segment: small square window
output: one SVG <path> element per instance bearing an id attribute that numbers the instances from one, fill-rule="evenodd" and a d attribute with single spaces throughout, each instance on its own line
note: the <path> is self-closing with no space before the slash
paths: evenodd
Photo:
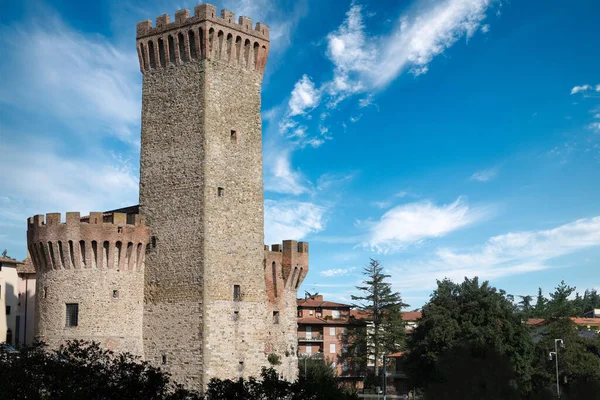
<path id="1" fill-rule="evenodd" d="M 116 299 L 117 298 L 119 297 L 119 291 L 117 290 L 113 290 L 112 295 L 112 297 Z"/>
<path id="2" fill-rule="evenodd" d="M 334 354 L 335 352 L 336 354 L 336 345 L 335 343 L 331 343 L 330 346 L 330 353 Z"/>
<path id="3" fill-rule="evenodd" d="M 76 303 L 69 303 L 67 304 L 66 305 L 66 327 L 74 327 L 78 326 L 78 304 Z"/>
<path id="4" fill-rule="evenodd" d="M 330 336 L 335 336 L 336 334 L 336 329 L 335 327 L 331 327 L 329 328 L 330 334 Z"/>
<path id="5" fill-rule="evenodd" d="M 273 311 L 273 324 L 279 324 L 279 311 Z"/>
<path id="6" fill-rule="evenodd" d="M 231 142 L 236 143 L 237 141 L 237 132 L 235 130 L 231 130 L 230 132 L 230 136 Z"/>
<path id="7" fill-rule="evenodd" d="M 11 313 L 11 306 L 6 306 L 6 315 L 10 315 Z"/>
<path id="8" fill-rule="evenodd" d="M 224 197 L 224 188 L 220 187 L 218 187 L 218 197 Z"/>
<path id="9" fill-rule="evenodd" d="M 240 285 L 234 285 L 233 296 L 233 300 L 236 301 L 241 301 L 241 290 Z"/>

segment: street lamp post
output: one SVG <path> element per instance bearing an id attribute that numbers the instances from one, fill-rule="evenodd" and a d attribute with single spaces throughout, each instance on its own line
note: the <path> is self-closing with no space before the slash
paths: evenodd
<path id="1" fill-rule="evenodd" d="M 556 368 L 556 377 L 557 393 L 559 400 L 560 398 L 560 391 L 559 380 L 558 359 L 558 343 L 560 343 L 561 348 L 564 348 L 564 343 L 563 339 L 556 339 L 554 340 L 555 346 L 555 351 L 553 352 L 549 352 L 549 359 L 552 360 L 552 356 L 554 355 L 555 362 Z"/>

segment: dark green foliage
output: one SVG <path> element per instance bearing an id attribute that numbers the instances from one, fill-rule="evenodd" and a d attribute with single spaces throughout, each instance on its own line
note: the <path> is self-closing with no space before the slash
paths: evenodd
<path id="1" fill-rule="evenodd" d="M 57 350 L 48 352 L 42 344 L 22 348 L 16 353 L 9 352 L 4 346 L 0 346 L 0 399 L 23 400 L 171 400 L 301 400 L 356 400 L 356 396 L 339 388 L 331 367 L 322 363 L 310 367 L 310 372 L 293 383 L 281 380 L 274 368 L 263 369 L 260 381 L 254 378 L 246 380 L 211 380 L 205 396 L 172 383 L 168 374 L 128 354 L 116 354 L 101 348 L 99 344 L 80 341 L 71 341 Z"/>
<path id="2" fill-rule="evenodd" d="M 71 341 L 54 351 L 45 351 L 44 346 L 39 344 L 31 347 L 25 347 L 15 354 L 8 354 L 4 348 L 0 348 L 0 386 L 5 399 L 37 399 L 70 400 L 80 399 L 93 400 L 132 399 L 167 400 L 202 399 L 199 395 L 186 390 L 170 383 L 169 375 L 127 354 L 116 355 L 107 350 L 103 350 L 97 343 L 88 343 L 80 341 Z"/>
<path id="3" fill-rule="evenodd" d="M 214 400 L 232 400 L 236 399 L 245 400 L 353 400 L 358 399 L 356 395 L 340 389 L 330 366 L 319 360 L 310 360 L 310 369 L 307 363 L 307 376 L 302 376 L 294 383 L 280 380 L 275 369 L 263 369 L 260 382 L 253 378 L 247 380 L 241 379 L 237 381 L 212 379 L 206 393 L 207 399 Z M 304 367 L 301 363 L 301 372 Z"/>
<path id="4" fill-rule="evenodd" d="M 454 283 L 449 280 L 438 281 L 438 287 L 433 293 L 430 301 L 423 307 L 422 318 L 408 342 L 409 350 L 406 361 L 407 370 L 413 381 L 418 387 L 426 387 L 429 382 L 435 382 L 436 364 L 456 346 L 467 346 L 475 348 L 486 348 L 506 356 L 517 377 L 517 382 L 521 390 L 528 391 L 530 380 L 532 345 L 528 330 L 504 292 L 495 289 L 485 282 L 480 285 L 478 279 L 467 279 L 461 284 Z"/>
<path id="5" fill-rule="evenodd" d="M 550 351 L 555 351 L 554 339 L 563 339 L 565 348 L 558 347 L 559 367 L 559 379 L 562 393 L 566 399 L 577 399 L 594 398 L 584 396 L 584 393 L 595 393 L 588 391 L 592 388 L 600 388 L 600 335 L 595 335 L 589 338 L 584 338 L 579 335 L 575 325 L 572 321 L 566 318 L 559 318 L 551 321 L 545 326 L 545 330 L 541 333 L 535 346 L 535 356 L 533 361 L 534 371 L 533 379 L 534 391 L 554 387 L 556 380 L 555 360 L 549 360 L 548 355 Z"/>
<path id="6" fill-rule="evenodd" d="M 520 398 L 515 382 L 515 374 L 511 367 L 508 357 L 487 347 L 480 348 L 476 346 L 458 345 L 441 355 L 435 367 L 433 379 L 428 385 L 425 391 L 425 400 L 434 400 L 475 399 L 497 400 L 516 400 Z"/>
<path id="7" fill-rule="evenodd" d="M 364 347 L 363 354 L 367 356 L 373 356 L 375 360 L 380 360 L 382 355 L 396 352 L 403 349 L 405 345 L 405 325 L 401 316 L 401 310 L 409 305 L 402 302 L 400 293 L 391 291 L 391 284 L 385 281 L 390 276 L 383 273 L 383 268 L 377 260 L 371 259 L 369 265 L 364 268 L 363 274 L 367 277 L 362 286 L 356 288 L 365 294 L 361 296 L 352 296 L 352 300 L 358 300 L 359 304 L 354 305 L 356 309 L 368 312 L 374 328 L 366 331 L 366 340 L 360 344 Z M 377 377 L 379 370 L 375 367 L 375 374 Z"/>

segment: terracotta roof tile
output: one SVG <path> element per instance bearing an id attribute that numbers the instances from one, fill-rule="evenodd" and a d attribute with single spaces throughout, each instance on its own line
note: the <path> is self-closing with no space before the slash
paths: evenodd
<path id="1" fill-rule="evenodd" d="M 29 255 L 29 253 L 25 260 L 16 267 L 17 273 L 22 274 L 34 274 L 36 273 L 35 268 Z"/>
<path id="2" fill-rule="evenodd" d="M 0 257 L 0 263 L 17 265 L 22 263 L 18 261 L 17 260 L 10 257 Z"/>

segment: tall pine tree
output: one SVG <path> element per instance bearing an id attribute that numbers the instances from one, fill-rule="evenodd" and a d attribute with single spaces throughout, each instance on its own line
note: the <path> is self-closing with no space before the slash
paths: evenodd
<path id="1" fill-rule="evenodd" d="M 364 268 L 363 273 L 366 277 L 362 286 L 355 287 L 365 294 L 361 296 L 352 296 L 352 300 L 359 301 L 353 306 L 369 315 L 373 325 L 366 330 L 366 356 L 375 360 L 375 376 L 379 375 L 379 361 L 382 355 L 392 353 L 403 349 L 405 340 L 405 325 L 402 319 L 401 310 L 409 305 L 403 303 L 399 292 L 392 292 L 391 284 L 385 281 L 391 276 L 383 273 L 383 268 L 377 260 L 371 259 L 369 264 Z"/>

